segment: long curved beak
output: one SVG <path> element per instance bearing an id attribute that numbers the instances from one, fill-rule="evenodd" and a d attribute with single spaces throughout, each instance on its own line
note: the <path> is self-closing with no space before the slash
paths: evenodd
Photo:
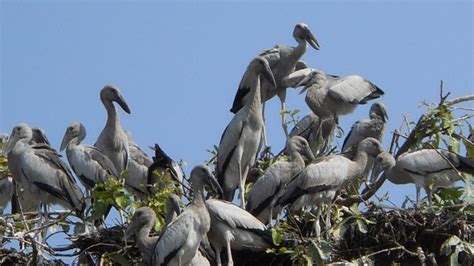
<path id="1" fill-rule="evenodd" d="M 271 83 L 274 88 L 276 88 L 276 82 L 270 67 L 268 61 L 262 57 L 264 63 L 264 67 L 263 74 L 266 79 Z"/>
<path id="2" fill-rule="evenodd" d="M 383 116 L 382 118 L 384 122 L 387 122 L 389 120 L 387 112 L 384 106 L 385 105 L 380 105 L 381 111 Z"/>
<path id="3" fill-rule="evenodd" d="M 13 133 L 12 135 L 10 135 L 9 141 L 7 143 L 6 147 L 4 151 L 4 155 L 8 155 L 9 153 L 13 148 L 18 140 L 18 136 L 17 138 Z"/>
<path id="4" fill-rule="evenodd" d="M 63 151 L 67 146 L 70 140 L 69 134 L 67 133 L 67 129 L 63 137 L 60 147 L 60 151 Z"/>
<path id="5" fill-rule="evenodd" d="M 318 50 L 320 49 L 320 46 L 317 40 L 310 30 L 308 29 L 310 28 L 306 28 L 305 40 L 315 49 Z"/>
<path id="6" fill-rule="evenodd" d="M 214 191 L 216 193 L 220 196 L 224 195 L 223 194 L 223 190 L 215 177 L 211 172 L 208 178 L 209 184 Z"/>
<path id="7" fill-rule="evenodd" d="M 120 94 L 118 97 L 118 99 L 116 101 L 126 113 L 131 114 L 131 112 L 123 96 Z"/>
<path id="8" fill-rule="evenodd" d="M 372 170 L 372 171 L 370 179 L 371 182 L 374 182 L 381 173 L 382 172 L 382 168 L 380 164 L 375 164 Z"/>
<path id="9" fill-rule="evenodd" d="M 129 238 L 137 232 L 138 228 L 138 227 L 137 223 L 134 223 L 132 218 L 132 220 L 130 224 L 129 224 L 125 233 L 122 239 L 126 242 Z"/>
<path id="10" fill-rule="evenodd" d="M 315 157 L 312 151 L 308 143 L 308 145 L 305 145 L 304 150 L 304 155 L 309 159 L 307 160 L 312 161 L 316 158 Z"/>

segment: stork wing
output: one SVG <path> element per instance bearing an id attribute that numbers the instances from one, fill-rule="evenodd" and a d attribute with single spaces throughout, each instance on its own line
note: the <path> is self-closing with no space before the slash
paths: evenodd
<path id="1" fill-rule="evenodd" d="M 329 89 L 329 95 L 332 97 L 347 103 L 360 104 L 365 104 L 367 101 L 378 98 L 385 94 L 382 90 L 372 83 L 366 80 L 359 76 L 354 75 L 338 79 Z"/>
<path id="2" fill-rule="evenodd" d="M 303 117 L 293 128 L 289 134 L 290 138 L 294 136 L 300 136 L 308 140 L 313 128 L 315 123 L 317 122 L 319 118 L 313 113 L 311 111 L 311 113 Z"/>
<path id="3" fill-rule="evenodd" d="M 23 163 L 20 169 L 28 180 L 43 190 L 58 198 L 63 200 L 79 211 L 82 211 L 83 205 L 83 194 L 77 186 L 75 181 L 69 168 L 59 157 L 59 154 L 55 151 L 51 149 L 42 149 L 36 146 L 22 155 Z"/>
<path id="4" fill-rule="evenodd" d="M 249 193 L 247 205 L 246 209 L 254 215 L 254 216 L 258 216 L 264 209 L 270 206 L 270 204 L 274 197 L 277 197 L 279 192 L 284 184 L 279 176 L 282 167 L 284 167 L 281 162 L 276 162 L 269 167 L 265 172 L 264 175 L 257 180 Z M 287 164 L 286 162 L 283 164 Z"/>
<path id="5" fill-rule="evenodd" d="M 84 146 L 86 150 L 87 154 L 89 154 L 91 159 L 99 164 L 101 168 L 109 173 L 109 174 L 117 179 L 120 177 L 120 174 L 114 166 L 111 160 L 99 149 L 93 146 L 88 145 L 84 145 Z"/>
<path id="6" fill-rule="evenodd" d="M 249 78 L 250 78 L 250 74 L 247 68 L 241 80 L 233 102 L 232 108 L 229 110 L 233 113 L 237 113 L 245 104 L 244 99 L 250 91 L 251 86 Z M 265 58 L 269 64 L 270 68 L 273 69 L 277 64 L 280 58 L 280 51 L 278 45 L 273 48 L 262 52 L 258 55 Z"/>
<path id="7" fill-rule="evenodd" d="M 224 131 L 222 135 L 217 153 L 217 158 L 216 175 L 222 187 L 224 174 L 228 167 L 232 157 L 238 145 L 238 142 L 245 126 L 245 122 L 241 122 L 239 115 L 235 115 Z"/>
<path id="8" fill-rule="evenodd" d="M 232 228 L 242 228 L 246 230 L 266 231 L 266 226 L 251 214 L 237 206 L 229 202 L 224 201 L 215 199 L 210 199 L 206 201 L 207 207 L 211 216 L 213 216 L 218 220 L 224 222 Z"/>
<path id="9" fill-rule="evenodd" d="M 169 224 L 159 238 L 155 245 L 154 252 L 152 253 L 151 264 L 149 265 L 168 265 L 172 259 L 176 256 L 179 250 L 185 245 L 188 240 L 196 237 L 195 235 L 191 235 L 194 229 L 194 218 L 191 212 L 185 212 L 178 216 L 176 220 Z"/>
<path id="10" fill-rule="evenodd" d="M 397 167 L 401 167 L 408 172 L 419 175 L 425 175 L 449 170 L 453 169 L 452 166 L 456 167 L 459 171 L 471 173 L 474 173 L 474 162 L 464 157 L 449 151 L 440 149 L 423 149 L 412 152 L 401 155 L 397 160 Z"/>
<path id="11" fill-rule="evenodd" d="M 50 145 L 50 143 L 46 135 L 42 129 L 38 128 L 32 128 L 32 132 L 33 134 L 32 138 L 32 142 L 39 144 L 45 144 Z"/>
<path id="12" fill-rule="evenodd" d="M 304 69 L 297 70 L 292 73 L 289 75 L 283 78 L 281 83 L 283 87 L 287 87 L 285 88 L 291 87 L 295 87 L 305 78 L 311 73 L 312 73 L 313 69 L 309 68 L 302 68 Z"/>

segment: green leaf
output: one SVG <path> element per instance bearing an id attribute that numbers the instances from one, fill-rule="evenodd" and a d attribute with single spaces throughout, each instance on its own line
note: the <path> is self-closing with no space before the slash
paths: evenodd
<path id="1" fill-rule="evenodd" d="M 446 240 L 441 246 L 440 249 L 440 253 L 446 256 L 449 256 L 453 251 L 452 246 L 456 246 L 460 244 L 461 242 L 461 240 L 456 236 L 452 236 Z"/>
<path id="2" fill-rule="evenodd" d="M 272 240 L 274 244 L 278 246 L 281 242 L 283 238 L 283 235 L 282 230 L 279 229 L 274 227 L 274 228 L 271 229 L 272 235 Z"/>

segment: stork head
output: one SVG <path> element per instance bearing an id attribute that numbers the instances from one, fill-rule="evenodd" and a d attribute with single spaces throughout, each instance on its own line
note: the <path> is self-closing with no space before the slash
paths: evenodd
<path id="1" fill-rule="evenodd" d="M 319 50 L 320 48 L 319 44 L 307 25 L 304 23 L 300 23 L 296 24 L 293 32 L 293 36 L 297 41 L 299 40 L 303 40 L 308 42 L 314 49 Z"/>
<path id="2" fill-rule="evenodd" d="M 119 89 L 111 85 L 107 85 L 101 90 L 100 95 L 101 101 L 105 103 L 106 102 L 115 102 L 120 105 L 123 110 L 129 114 L 131 113 L 129 108 L 126 102 Z"/>
<path id="3" fill-rule="evenodd" d="M 4 153 L 7 154 L 12 150 L 16 143 L 20 140 L 26 140 L 26 142 L 28 142 L 32 139 L 33 135 L 32 129 L 25 123 L 21 123 L 16 126 L 13 129 L 10 135 L 8 143 Z"/>
<path id="4" fill-rule="evenodd" d="M 156 219 L 156 215 L 154 211 L 149 207 L 145 206 L 138 209 L 134 214 L 131 220 L 123 237 L 125 241 L 135 234 L 143 228 L 148 231 L 147 232 L 147 233 L 152 229 L 155 223 Z"/>
<path id="5" fill-rule="evenodd" d="M 307 141 L 307 140 L 300 136 L 294 136 L 289 139 L 287 146 L 287 149 L 290 154 L 294 151 L 296 151 L 301 154 L 305 156 L 308 160 L 312 161 L 315 158 L 311 149 Z"/>
<path id="6" fill-rule="evenodd" d="M 197 165 L 192 169 L 191 174 L 190 181 L 194 189 L 201 189 L 205 186 L 207 186 L 215 193 L 222 195 L 223 191 L 221 187 L 216 179 L 210 170 L 206 165 Z"/>
<path id="7" fill-rule="evenodd" d="M 170 194 L 166 202 L 166 215 L 165 220 L 167 224 L 168 224 L 174 220 L 176 216 L 177 216 L 181 213 L 180 202 L 180 197 L 175 194 Z"/>
<path id="8" fill-rule="evenodd" d="M 60 147 L 60 151 L 63 151 L 67 146 L 72 139 L 77 138 L 78 140 L 77 144 L 78 144 L 85 138 L 86 134 L 86 130 L 84 126 L 81 123 L 77 122 L 72 122 L 67 128 L 65 133 Z"/>
<path id="9" fill-rule="evenodd" d="M 375 159 L 373 168 L 370 180 L 373 181 L 379 176 L 382 171 L 385 171 L 395 166 L 396 162 L 395 158 L 389 153 L 385 152 L 381 152 Z"/>
<path id="10" fill-rule="evenodd" d="M 360 142 L 359 147 L 358 145 L 358 150 L 367 153 L 367 155 L 372 156 L 370 157 L 375 157 L 379 154 L 383 152 L 383 148 L 378 140 L 374 139 L 376 138 L 368 137 L 370 138 L 366 138 Z"/>
<path id="11" fill-rule="evenodd" d="M 271 85 L 275 88 L 276 86 L 276 82 L 269 64 L 267 60 L 263 57 L 259 56 L 256 56 L 250 63 L 248 67 L 249 70 L 257 74 L 262 74 Z"/>
<path id="12" fill-rule="evenodd" d="M 388 120 L 388 116 L 387 112 L 383 103 L 375 102 L 377 103 L 372 104 L 369 113 L 370 118 L 378 118 L 382 119 L 383 122 L 387 122 Z"/>

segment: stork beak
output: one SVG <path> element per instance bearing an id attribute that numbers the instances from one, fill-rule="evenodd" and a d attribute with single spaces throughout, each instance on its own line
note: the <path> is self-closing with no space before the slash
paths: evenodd
<path id="1" fill-rule="evenodd" d="M 217 180 L 213 174 L 211 173 L 210 172 L 207 180 L 209 181 L 208 183 L 214 191 L 216 193 L 220 196 L 224 195 L 223 194 L 223 191 Z"/>
<path id="2" fill-rule="evenodd" d="M 123 239 L 124 243 L 125 242 L 133 235 L 137 232 L 138 227 L 137 223 L 133 223 L 133 217 L 132 220 L 128 226 L 126 231 L 122 239 Z"/>
<path id="3" fill-rule="evenodd" d="M 309 161 L 313 161 L 315 158 L 315 157 L 312 151 L 308 143 L 308 145 L 305 145 L 304 150 L 304 154 L 307 158 Z"/>
<path id="4" fill-rule="evenodd" d="M 263 74 L 266 79 L 271 83 L 274 88 L 276 88 L 276 82 L 270 67 L 267 60 L 263 58 L 262 57 L 264 63 L 264 67 Z"/>
<path id="5" fill-rule="evenodd" d="M 299 81 L 295 87 L 298 87 L 305 86 L 306 88 L 305 88 L 298 94 L 302 94 L 305 90 L 306 91 L 307 88 L 306 86 L 308 82 L 312 79 L 316 72 L 314 71 L 312 71 L 306 75 L 305 76 L 301 81 Z"/>
<path id="6" fill-rule="evenodd" d="M 382 105 L 380 105 L 381 111 L 383 115 L 382 120 L 384 121 L 382 122 L 387 122 L 389 120 L 387 112 L 384 106 Z"/>
<path id="7" fill-rule="evenodd" d="M 305 39 L 314 49 L 319 50 L 320 48 L 320 46 L 317 40 L 309 29 L 309 28 L 304 29 L 306 30 Z"/>
<path id="8" fill-rule="evenodd" d="M 13 148 L 18 140 L 18 137 L 14 134 L 12 133 L 10 136 L 9 141 L 7 143 L 6 147 L 4 151 L 4 155 L 8 155 L 9 153 Z"/>
<path id="9" fill-rule="evenodd" d="M 121 94 L 119 94 L 117 99 L 116 101 L 126 113 L 130 114 L 131 112 L 124 98 Z"/>
<path id="10" fill-rule="evenodd" d="M 371 182 L 375 181 L 382 171 L 382 169 L 381 164 L 375 164 L 372 171 L 370 179 Z"/>
<path id="11" fill-rule="evenodd" d="M 66 131 L 63 137 L 60 147 L 60 151 L 63 151 L 67 146 L 70 140 L 70 139 L 67 129 L 66 130 Z"/>

